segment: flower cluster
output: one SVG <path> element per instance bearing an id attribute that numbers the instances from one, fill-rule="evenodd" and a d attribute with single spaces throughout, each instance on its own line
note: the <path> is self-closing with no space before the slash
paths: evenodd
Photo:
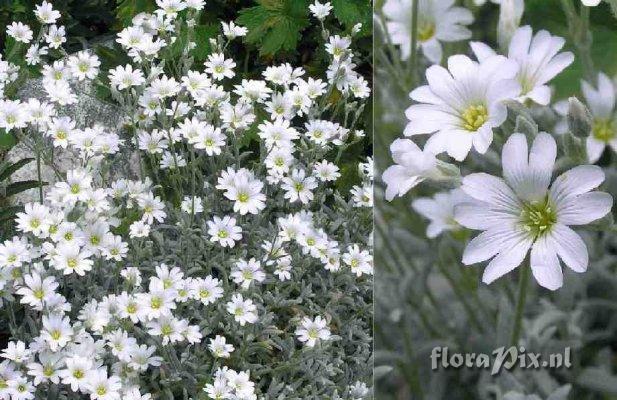
<path id="1" fill-rule="evenodd" d="M 409 95 L 415 103 L 406 110 L 408 122 L 403 134 L 416 140 L 398 139 L 390 146 L 395 164 L 383 173 L 387 200 L 401 196 L 423 181 L 445 181 L 457 187 L 452 191 L 436 193 L 433 198 L 417 198 L 412 205 L 417 212 L 430 220 L 426 235 L 432 239 L 446 231 L 459 231 L 463 228 L 484 231 L 468 243 L 462 257 L 463 264 L 474 264 L 491 259 L 484 272 L 483 282 L 490 283 L 520 265 L 530 252 L 531 269 L 540 286 L 555 290 L 563 285 L 563 277 L 559 260 L 576 272 L 584 272 L 588 265 L 587 248 L 580 236 L 568 227 L 588 224 L 609 214 L 613 203 L 612 195 L 594 190 L 604 181 L 604 172 L 599 166 L 579 165 L 562 174 L 551 184 L 557 156 L 557 146 L 554 136 L 538 131 L 537 125 L 526 115 L 527 129 L 522 131 L 521 115 L 514 115 L 516 125 L 513 132 L 503 127 L 506 119 L 518 110 L 543 108 L 551 104 L 550 81 L 573 62 L 574 54 L 561 51 L 566 41 L 543 30 L 534 34 L 531 27 L 524 26 L 514 30 L 505 55 L 501 55 L 485 43 L 470 42 L 475 59 L 461 54 L 449 56 L 446 68 L 435 64 L 426 69 L 426 84 L 413 90 Z M 607 144 L 613 146 L 614 134 L 613 121 L 615 90 L 609 79 L 600 73 L 598 90 L 583 81 L 583 92 L 595 117 L 591 133 L 586 139 L 589 162 L 596 162 Z M 505 143 L 501 150 L 502 178 L 479 171 L 459 178 L 456 166 L 448 163 L 443 153 L 459 164 L 470 158 L 498 156 L 494 148 L 495 137 Z M 441 17 L 431 31 L 438 40 L 438 31 L 456 30 L 461 21 Z M 431 18 L 427 8 L 419 7 L 419 41 L 423 42 L 423 28 Z M 394 39 L 399 27 L 392 22 L 385 26 Z M 435 9 L 452 2 L 427 1 Z M 386 18 L 396 2 L 392 0 L 384 10 Z M 465 13 L 453 7 L 450 12 L 462 17 Z M 531 150 L 526 135 L 533 138 Z M 417 146 L 418 141 L 425 143 L 423 149 Z M 405 55 L 406 42 L 400 52 Z"/>
<path id="2" fill-rule="evenodd" d="M 12 314 L 26 315 L 27 325 L 11 318 L 9 325 L 12 338 L 0 364 L 0 399 L 32 399 L 37 391 L 74 392 L 99 400 L 148 400 L 165 391 L 168 395 L 244 400 L 256 399 L 264 390 L 286 396 L 298 386 L 271 387 L 272 379 L 297 379 L 292 375 L 281 375 L 272 364 L 290 362 L 291 373 L 314 357 L 325 358 L 324 367 L 311 371 L 332 383 L 320 389 L 319 396 L 334 398 L 340 393 L 369 393 L 359 380 L 370 376 L 366 358 L 346 374 L 340 360 L 370 354 L 370 344 L 347 345 L 347 319 L 354 319 L 355 329 L 370 331 L 370 322 L 354 315 L 354 307 L 370 301 L 372 262 L 370 234 L 372 198 L 372 158 L 354 161 L 358 176 L 346 194 L 335 185 L 341 174 L 339 159 L 350 145 L 363 142 L 364 133 L 357 125 L 370 90 L 365 79 L 357 72 L 351 34 L 330 36 L 324 47 L 330 59 L 323 79 L 310 77 L 304 68 L 283 64 L 266 67 L 259 77 L 238 72 L 236 62 L 227 54 L 230 42 L 247 34 L 246 28 L 223 21 L 221 35 L 211 40 L 212 51 L 200 66 L 191 55 L 196 45 L 191 28 L 205 5 L 203 1 L 158 0 L 155 12 L 138 14 L 117 36 L 117 46 L 130 62 L 109 67 L 89 49 L 53 61 L 47 50 L 60 48 L 66 40 L 60 14 L 46 1 L 35 8 L 40 27 L 37 35 L 23 23 L 12 23 L 7 32 L 17 41 L 30 44 L 26 62 L 41 69 L 45 99 L 0 99 L 0 126 L 33 148 L 39 163 L 53 170 L 57 180 L 38 186 L 39 201 L 27 203 L 15 219 L 17 235 L 0 244 L 0 299 Z M 77 102 L 90 85 L 105 85 L 121 119 L 119 129 L 96 124 L 81 127 L 62 107 Z M 0 79 L 4 86 L 14 81 L 20 68 L 2 61 Z M 329 4 L 314 3 L 310 10 L 322 21 L 329 15 Z M 55 165 L 54 152 L 74 153 L 70 166 Z M 168 53 L 180 46 L 180 55 L 171 62 Z M 302 392 L 316 394 L 310 380 Z M 294 347 L 303 345 L 313 351 L 300 354 Z M 338 305 L 341 295 L 351 298 Z"/>

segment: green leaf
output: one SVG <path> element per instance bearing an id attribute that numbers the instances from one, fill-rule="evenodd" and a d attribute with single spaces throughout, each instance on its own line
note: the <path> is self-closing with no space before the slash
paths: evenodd
<path id="1" fill-rule="evenodd" d="M 0 129 L 0 149 L 3 150 L 8 150 L 13 147 L 16 143 L 17 142 L 15 137 L 11 134 L 6 132 L 4 129 Z"/>
<path id="2" fill-rule="evenodd" d="M 5 197 L 9 197 L 27 190 L 39 187 L 39 181 L 33 180 L 24 181 L 12 183 L 7 186 L 5 190 Z M 45 181 L 42 185 L 46 185 Z"/>
<path id="3" fill-rule="evenodd" d="M 121 0 L 118 4 L 116 11 L 116 16 L 121 23 L 123 27 L 131 26 L 131 22 L 134 16 L 142 12 L 151 12 L 156 9 L 156 5 L 155 0 Z"/>
<path id="4" fill-rule="evenodd" d="M 218 35 L 220 31 L 220 26 L 213 24 L 208 24 L 204 25 L 200 25 L 195 28 L 195 39 L 196 47 L 192 50 L 192 54 L 196 61 L 201 61 L 205 60 L 212 51 L 210 43 L 210 39 L 214 38 Z"/>
<path id="5" fill-rule="evenodd" d="M 26 165 L 34 160 L 34 158 L 25 158 L 13 164 L 6 162 L 0 164 L 0 181 L 7 179 L 14 173 Z"/>
<path id="6" fill-rule="evenodd" d="M 258 0 L 259 5 L 241 11 L 236 23 L 248 28 L 249 32 L 246 38 L 248 42 L 258 46 L 262 55 L 271 56 L 280 50 L 291 51 L 295 50 L 301 37 L 301 32 L 309 25 L 308 14 L 308 0 Z"/>
<path id="7" fill-rule="evenodd" d="M 370 18 L 372 7 L 370 1 L 364 0 L 332 0 L 331 2 L 333 9 L 334 16 L 348 29 L 350 29 L 359 22 L 363 24 L 362 32 L 367 33 L 370 28 Z"/>
<path id="8" fill-rule="evenodd" d="M 4 222 L 13 218 L 17 213 L 22 211 L 23 210 L 23 206 L 8 206 L 10 207 L 5 207 L 0 209 L 0 222 Z"/>

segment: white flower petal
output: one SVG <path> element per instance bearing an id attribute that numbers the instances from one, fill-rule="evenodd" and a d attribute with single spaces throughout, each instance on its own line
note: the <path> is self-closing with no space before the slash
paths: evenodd
<path id="1" fill-rule="evenodd" d="M 532 239 L 523 233 L 519 233 L 506 243 L 506 247 L 492 260 L 485 269 L 483 274 L 482 281 L 487 284 L 491 283 L 495 280 L 516 268 L 523 262 L 532 244 Z"/>
<path id="2" fill-rule="evenodd" d="M 485 230 L 501 226 L 505 224 L 515 224 L 519 216 L 515 214 L 493 209 L 489 204 L 482 202 L 473 203 L 469 202 L 460 204 L 455 207 L 455 220 L 461 225 L 469 229 L 481 230 Z"/>
<path id="3" fill-rule="evenodd" d="M 521 238 L 527 235 L 519 230 L 513 225 L 502 225 L 483 232 L 471 240 L 467 245 L 464 251 L 462 259 L 463 264 L 469 265 L 484 261 L 494 256 L 502 251 L 506 251 Z"/>
<path id="4" fill-rule="evenodd" d="M 564 263 L 574 271 L 580 273 L 586 271 L 588 264 L 588 252 L 585 244 L 579 235 L 570 228 L 559 223 L 554 225 L 549 236 L 547 238 L 549 245 L 553 248 Z"/>
<path id="5" fill-rule="evenodd" d="M 559 207 L 560 203 L 573 196 L 588 192 L 597 187 L 604 181 L 605 175 L 600 167 L 593 165 L 584 165 L 575 167 L 556 178 L 551 187 L 550 194 L 552 201 Z"/>
<path id="6" fill-rule="evenodd" d="M 437 64 L 441 62 L 442 56 L 443 54 L 442 47 L 439 41 L 435 37 L 430 40 L 422 43 L 421 47 L 424 55 L 427 59 L 433 63 Z"/>
<path id="7" fill-rule="evenodd" d="M 601 141 L 597 139 L 592 136 L 588 136 L 586 140 L 586 148 L 589 162 L 593 164 L 597 162 L 601 156 L 606 146 L 605 142 Z"/>
<path id="8" fill-rule="evenodd" d="M 555 290 L 563 285 L 563 275 L 561 267 L 554 248 L 548 244 L 546 237 L 542 237 L 537 240 L 532 247 L 530 261 L 532 272 L 538 284 L 550 290 Z"/>
<path id="9" fill-rule="evenodd" d="M 570 197 L 558 205 L 557 213 L 559 222 L 565 225 L 584 225 L 599 219 L 608 214 L 611 210 L 613 202 L 612 196 L 607 193 L 594 191 L 596 192 L 584 193 L 574 197 Z"/>
<path id="10" fill-rule="evenodd" d="M 496 52 L 489 46 L 481 42 L 475 42 L 470 42 L 470 46 L 473 52 L 477 59 L 481 62 L 489 57 L 496 55 Z"/>
<path id="11" fill-rule="evenodd" d="M 521 204 L 512 189 L 507 185 L 503 179 L 484 173 L 474 173 L 463 178 L 461 189 L 470 196 L 478 200 L 483 201 L 488 203 L 496 209 L 515 214 L 520 214 L 521 208 Z"/>

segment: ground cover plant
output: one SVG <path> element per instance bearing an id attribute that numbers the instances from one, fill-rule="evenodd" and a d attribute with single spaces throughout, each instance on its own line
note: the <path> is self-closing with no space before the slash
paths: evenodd
<path id="1" fill-rule="evenodd" d="M 368 131 L 370 87 L 365 75 L 370 55 L 354 47 L 370 28 L 341 14 L 341 4 L 295 2 L 318 32 L 310 61 L 290 54 L 297 49 L 274 32 L 265 37 L 281 40 L 280 47 L 254 39 L 261 16 L 290 11 L 287 2 L 264 2 L 202 28 L 202 22 L 217 5 L 198 0 L 158 0 L 154 3 L 126 1 L 117 33 L 100 45 L 75 50 L 66 48 L 65 16 L 49 1 L 34 4 L 29 10 L 35 17 L 7 23 L 5 52 L 0 62 L 0 126 L 6 146 L 30 155 L 23 161 L 2 166 L 1 175 L 15 185 L 15 173 L 27 168 L 32 178 L 22 182 L 20 199 L 3 198 L 3 212 L 11 216 L 2 228 L 0 251 L 0 399 L 308 399 L 372 399 L 372 191 L 373 169 Z M 23 91 L 33 77 L 38 96 Z M 150 5 L 146 11 L 125 5 L 138 3 Z M 113 117 L 101 121 L 103 110 Z"/>

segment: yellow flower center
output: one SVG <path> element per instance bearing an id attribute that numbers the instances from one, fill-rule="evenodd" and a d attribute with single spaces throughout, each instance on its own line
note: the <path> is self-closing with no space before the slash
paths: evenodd
<path id="1" fill-rule="evenodd" d="M 593 137 L 599 140 L 604 142 L 608 142 L 615 138 L 615 127 L 612 120 L 607 120 L 599 119 L 594 121 L 592 131 Z"/>
<path id="2" fill-rule="evenodd" d="M 157 297 L 153 298 L 152 299 L 150 303 L 152 309 L 159 309 L 162 305 L 162 300 L 159 298 L 155 298 Z"/>
<path id="3" fill-rule="evenodd" d="M 241 203 L 246 203 L 249 199 L 249 198 L 248 194 L 244 193 L 240 193 L 238 196 L 238 201 L 243 202 Z"/>
<path id="4" fill-rule="evenodd" d="M 464 130 L 465 129 L 471 132 L 476 132 L 488 119 L 488 111 L 485 105 L 481 104 L 473 105 L 468 107 L 461 115 Z"/>
<path id="5" fill-rule="evenodd" d="M 419 23 L 418 30 L 418 40 L 421 42 L 425 42 L 429 40 L 434 37 L 436 31 L 436 27 L 435 23 L 427 21 L 422 21 Z"/>
<path id="6" fill-rule="evenodd" d="M 548 197 L 541 201 L 534 201 L 524 204 L 521 214 L 521 221 L 524 228 L 526 230 L 534 237 L 534 239 L 539 237 L 550 231 L 551 227 L 557 222 L 557 215 L 556 210 L 552 205 Z"/>

